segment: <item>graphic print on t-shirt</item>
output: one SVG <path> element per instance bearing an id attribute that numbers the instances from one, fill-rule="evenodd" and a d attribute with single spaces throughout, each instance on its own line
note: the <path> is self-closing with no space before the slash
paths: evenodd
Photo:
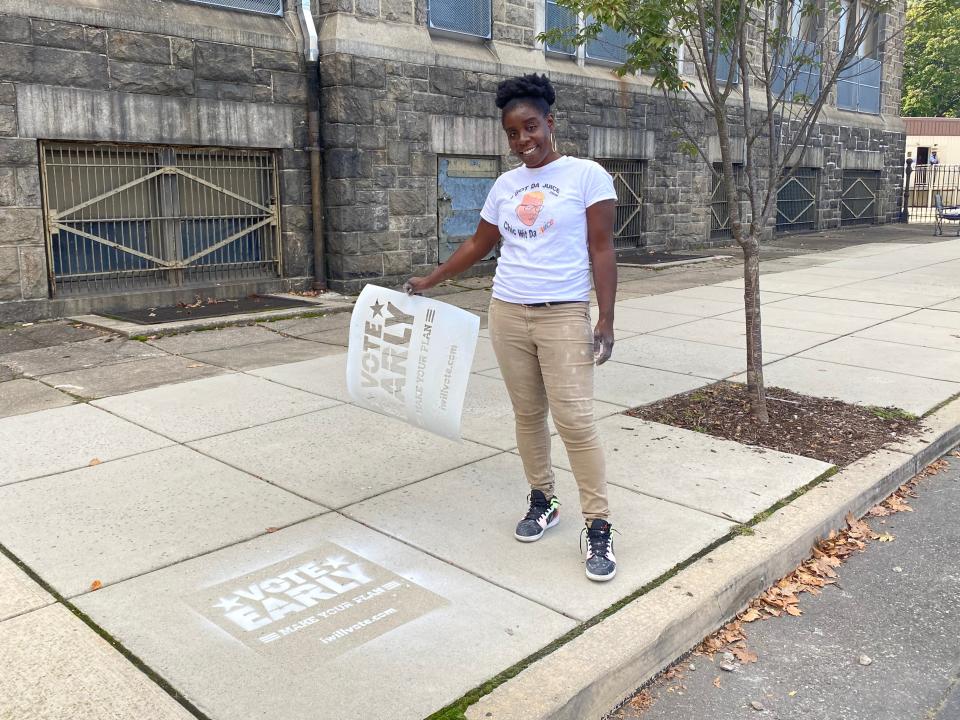
<path id="1" fill-rule="evenodd" d="M 516 209 L 517 216 L 523 224 L 529 227 L 534 225 L 543 207 L 544 195 L 541 191 L 533 191 L 525 194 Z"/>
<path id="2" fill-rule="evenodd" d="M 554 198 L 559 197 L 560 192 L 557 187 L 549 184 L 532 183 L 513 192 L 513 199 L 521 198 L 515 208 L 516 216 L 520 223 L 531 229 L 515 228 L 509 221 L 504 220 L 502 229 L 516 237 L 524 239 L 532 239 L 542 235 L 555 224 L 553 218 L 538 223 L 545 208 L 548 204 L 547 197 Z"/>

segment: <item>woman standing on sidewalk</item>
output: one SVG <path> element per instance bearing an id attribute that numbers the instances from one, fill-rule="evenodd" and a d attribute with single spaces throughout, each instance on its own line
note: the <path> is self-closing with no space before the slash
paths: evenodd
<path id="1" fill-rule="evenodd" d="M 556 93 L 545 75 L 530 74 L 500 82 L 496 98 L 512 154 L 520 158 L 522 165 L 499 176 L 487 197 L 475 234 L 429 276 L 410 278 L 404 289 L 415 294 L 461 273 L 488 254 L 503 237 L 489 312 L 489 334 L 514 409 L 518 448 L 530 488 L 529 509 L 517 526 L 514 537 L 523 542 L 534 542 L 559 521 L 559 502 L 555 495 L 547 418 L 548 408 L 566 448 L 578 486 L 587 535 L 586 574 L 591 580 L 610 580 L 617 571 L 611 537 L 604 458 L 593 416 L 593 365 L 605 362 L 612 352 L 616 270 L 612 239 L 616 197 L 611 177 L 596 162 L 559 155 L 553 143 L 554 118 L 550 110 Z M 589 305 L 591 260 L 600 319 L 591 331 Z"/>

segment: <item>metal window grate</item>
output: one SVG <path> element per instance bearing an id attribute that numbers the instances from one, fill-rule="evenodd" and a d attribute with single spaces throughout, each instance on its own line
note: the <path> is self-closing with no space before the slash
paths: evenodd
<path id="1" fill-rule="evenodd" d="M 858 170 L 845 170 L 842 177 L 841 210 L 841 225 L 865 225 L 875 224 L 880 213 L 878 194 L 880 186 L 880 171 Z"/>
<path id="2" fill-rule="evenodd" d="M 42 143 L 42 170 L 49 270 L 55 295 L 97 294 L 278 276 L 280 257 L 275 159 L 272 152 L 235 150 L 52 143 Z"/>
<path id="3" fill-rule="evenodd" d="M 814 168 L 798 168 L 796 174 L 779 187 L 777 199 L 776 222 L 776 230 L 789 232 L 816 229 L 816 202 L 818 186 L 818 171 Z"/>
<path id="4" fill-rule="evenodd" d="M 730 220 L 729 204 L 727 200 L 726 179 L 721 175 L 722 167 L 721 163 L 715 163 L 713 167 L 716 172 L 712 175 L 713 183 L 711 195 L 711 224 L 710 239 L 725 239 L 732 238 L 732 231 Z M 734 181 L 737 188 L 741 188 L 743 184 L 743 166 L 739 164 L 733 165 L 734 173 Z"/>
<path id="5" fill-rule="evenodd" d="M 641 160 L 597 159 L 598 163 L 611 174 L 618 197 L 614 229 L 614 245 L 617 250 L 633 249 L 643 246 L 643 178 L 644 164 Z"/>
<path id="6" fill-rule="evenodd" d="M 616 31 L 608 26 L 604 26 L 600 33 L 593 39 L 587 42 L 585 48 L 585 56 L 589 59 L 621 64 L 627 61 L 627 46 L 631 40 L 630 35 L 623 31 Z"/>
<path id="7" fill-rule="evenodd" d="M 281 16 L 283 13 L 283 0 L 190 0 L 191 2 L 237 10 Z"/>
<path id="8" fill-rule="evenodd" d="M 578 25 L 578 17 L 576 13 L 559 5 L 553 0 L 546 0 L 545 26 L 547 30 L 565 30 L 565 36 L 572 37 L 576 32 Z M 565 41 L 555 44 L 547 43 L 545 47 L 548 52 L 573 56 L 576 55 L 576 47 L 570 42 Z"/>
<path id="9" fill-rule="evenodd" d="M 429 28 L 487 39 L 492 38 L 492 11 L 491 0 L 429 0 L 428 7 Z"/>

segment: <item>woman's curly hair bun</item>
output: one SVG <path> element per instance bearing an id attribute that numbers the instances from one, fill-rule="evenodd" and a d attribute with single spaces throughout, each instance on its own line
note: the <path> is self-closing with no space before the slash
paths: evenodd
<path id="1" fill-rule="evenodd" d="M 534 101 L 536 105 L 546 104 L 547 112 L 554 103 L 556 98 L 556 93 L 550 81 L 546 75 L 538 75 L 534 73 L 511 78 L 500 82 L 497 88 L 495 104 L 499 109 L 504 110 L 508 104 L 518 101 Z"/>

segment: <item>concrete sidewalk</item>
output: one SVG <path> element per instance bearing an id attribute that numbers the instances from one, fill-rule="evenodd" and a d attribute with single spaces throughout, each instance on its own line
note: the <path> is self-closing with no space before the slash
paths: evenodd
<path id="1" fill-rule="evenodd" d="M 77 717 L 93 706 L 129 718 L 424 718 L 686 562 L 795 491 L 833 470 L 829 463 L 753 448 L 624 416 L 622 410 L 740 374 L 745 370 L 740 269 L 735 259 L 661 271 L 622 268 L 613 360 L 597 371 L 596 410 L 608 457 L 620 573 L 612 583 L 593 585 L 582 574 L 575 486 L 559 440 L 554 454 L 565 521 L 539 543 L 521 547 L 511 536 L 527 494 L 514 440 L 510 405 L 484 330 L 476 356 L 460 444 L 443 440 L 351 405 L 344 384 L 346 312 L 138 341 L 68 323 L 48 323 L 0 334 L 0 543 L 27 571 L 0 555 L 0 657 L 14 657 L 17 672 L 0 672 L 0 717 Z M 764 262 L 763 309 L 767 384 L 807 393 L 925 413 L 960 392 L 960 240 L 918 244 L 908 232 L 900 241 L 867 244 Z M 484 317 L 490 282 L 478 278 L 447 286 L 445 298 Z M 70 610 L 118 644 L 121 655 Z"/>

